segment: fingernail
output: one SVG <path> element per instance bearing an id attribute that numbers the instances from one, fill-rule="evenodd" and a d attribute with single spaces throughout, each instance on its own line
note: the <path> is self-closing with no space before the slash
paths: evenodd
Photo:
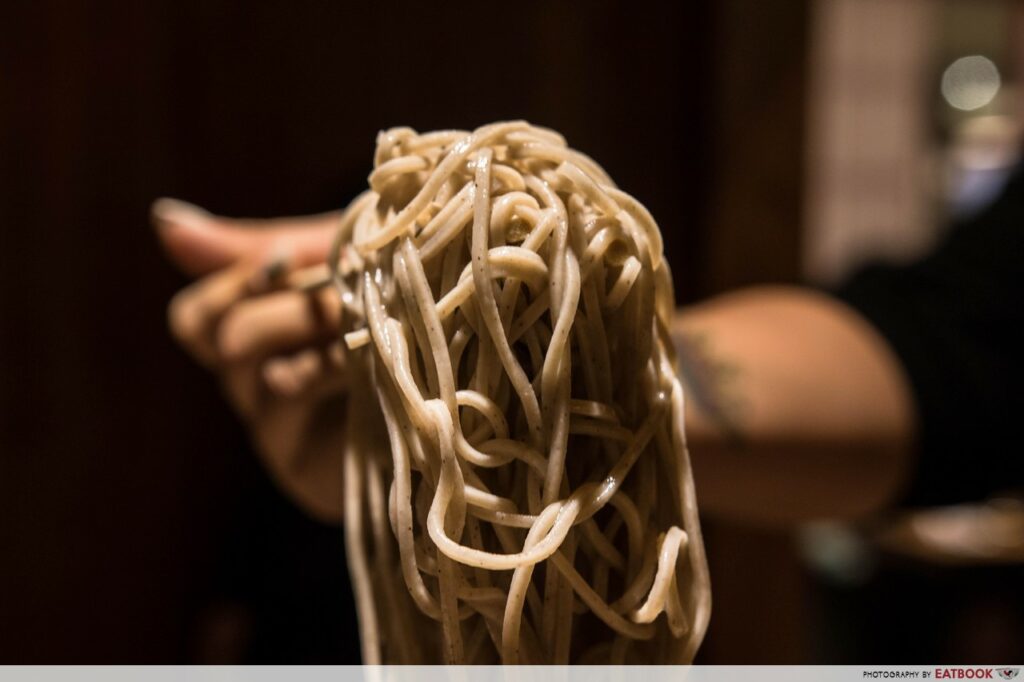
<path id="1" fill-rule="evenodd" d="M 202 229 L 209 221 L 211 214 L 198 206 L 181 200 L 164 197 L 156 200 L 152 205 L 151 212 L 154 219 L 161 224 L 173 224 Z"/>

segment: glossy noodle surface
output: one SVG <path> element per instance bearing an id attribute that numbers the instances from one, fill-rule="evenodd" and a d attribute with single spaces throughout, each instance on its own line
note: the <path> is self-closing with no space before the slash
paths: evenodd
<path id="1" fill-rule="evenodd" d="M 503 122 L 468 131 L 418 132 L 402 127 L 379 135 L 370 188 L 345 211 L 330 262 L 343 301 L 346 354 L 353 380 L 344 460 L 346 544 L 358 605 L 364 663 L 670 663 L 692 661 L 710 616 L 710 591 L 683 425 L 683 394 L 667 329 L 675 302 L 658 226 L 640 203 L 618 188 L 596 162 L 569 147 L 558 133 L 521 122 Z"/>

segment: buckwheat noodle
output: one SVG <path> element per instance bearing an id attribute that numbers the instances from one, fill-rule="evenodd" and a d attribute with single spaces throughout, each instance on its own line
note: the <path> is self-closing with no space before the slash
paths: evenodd
<path id="1" fill-rule="evenodd" d="M 346 543 L 358 608 L 364 663 L 663 663 L 692 661 L 710 616 L 710 589 L 683 426 L 684 399 L 668 329 L 675 302 L 659 229 L 643 205 L 619 189 L 592 159 L 568 147 L 560 134 L 522 122 L 503 122 L 467 131 L 416 132 L 406 127 L 380 133 L 368 190 L 352 202 L 343 217 L 329 264 L 344 305 L 343 325 L 353 385 L 344 454 Z"/>

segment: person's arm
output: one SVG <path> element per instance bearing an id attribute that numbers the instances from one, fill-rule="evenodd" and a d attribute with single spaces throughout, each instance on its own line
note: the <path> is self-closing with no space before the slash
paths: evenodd
<path id="1" fill-rule="evenodd" d="M 903 489 L 910 467 L 915 418 L 909 388 L 900 364 L 881 336 L 860 316 L 841 302 L 811 290 L 789 287 L 758 287 L 727 294 L 679 311 L 673 331 L 686 372 L 703 376 L 699 386 L 687 386 L 687 427 L 701 512 L 749 522 L 774 524 L 824 517 L 861 517 L 889 506 Z"/>

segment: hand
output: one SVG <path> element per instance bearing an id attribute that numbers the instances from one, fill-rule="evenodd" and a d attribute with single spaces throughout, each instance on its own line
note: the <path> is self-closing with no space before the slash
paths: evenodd
<path id="1" fill-rule="evenodd" d="M 338 334 L 341 305 L 332 286 L 308 293 L 278 286 L 282 273 L 324 262 L 338 221 L 339 213 L 264 221 L 246 221 L 216 217 L 194 206 L 171 199 L 159 199 L 152 207 L 152 217 L 162 244 L 171 261 L 198 280 L 177 294 L 168 306 L 169 325 L 175 337 L 192 356 L 220 377 L 228 399 L 248 426 L 253 442 L 271 473 L 284 490 L 316 518 L 337 521 L 341 516 L 342 470 L 345 376 Z"/>

